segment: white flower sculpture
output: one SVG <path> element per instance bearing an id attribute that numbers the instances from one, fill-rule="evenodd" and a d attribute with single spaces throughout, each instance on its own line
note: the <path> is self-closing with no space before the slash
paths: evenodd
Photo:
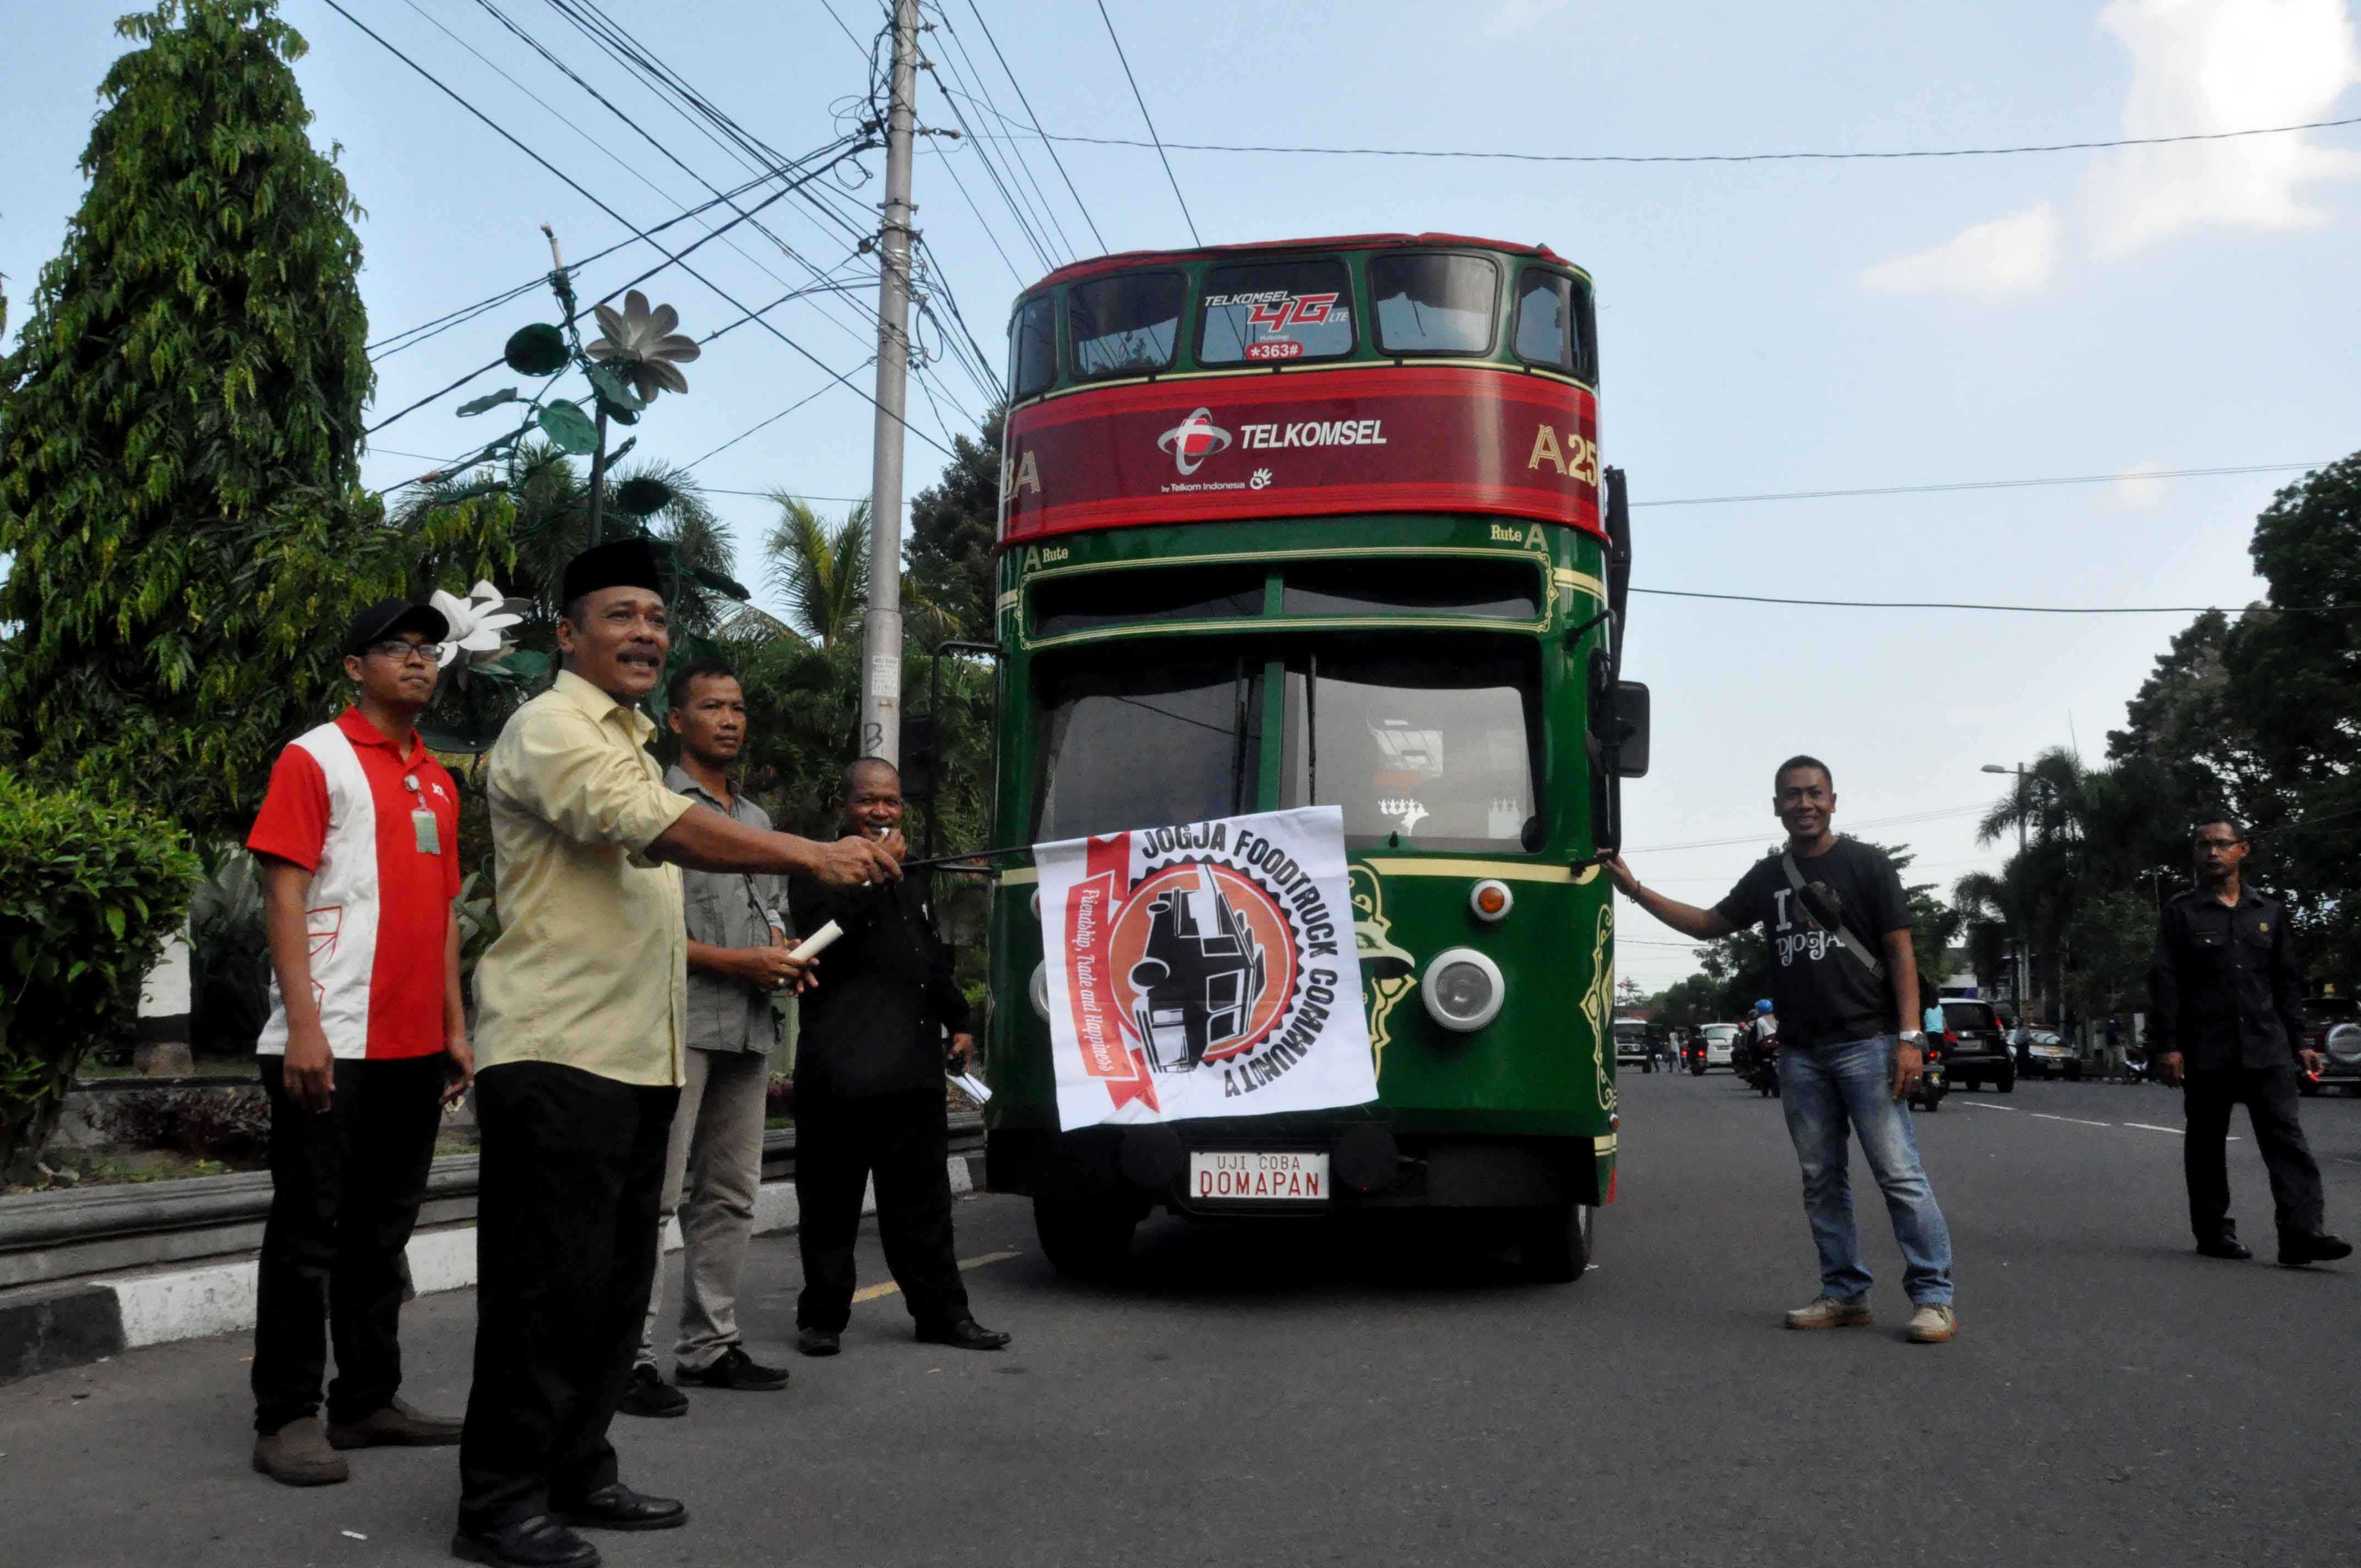
<path id="1" fill-rule="evenodd" d="M 478 581 L 465 600 L 438 588 L 430 595 L 430 606 L 444 616 L 449 628 L 442 645 L 441 665 L 448 667 L 463 652 L 473 664 L 493 663 L 514 648 L 503 641 L 503 631 L 524 620 L 525 600 L 506 598 L 489 581 Z"/>
<path id="2" fill-rule="evenodd" d="M 642 291 L 633 289 L 626 293 L 622 313 L 603 302 L 593 307 L 603 334 L 586 346 L 589 358 L 615 366 L 642 400 L 652 401 L 661 389 L 685 394 L 688 385 L 675 365 L 698 359 L 702 351 L 696 340 L 673 330 L 678 325 L 678 313 L 668 304 L 653 307 Z"/>

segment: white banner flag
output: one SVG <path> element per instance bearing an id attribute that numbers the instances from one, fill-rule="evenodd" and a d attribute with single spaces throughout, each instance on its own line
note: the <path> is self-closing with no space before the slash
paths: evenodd
<path id="1" fill-rule="evenodd" d="M 1367 1103 L 1378 1092 L 1361 996 L 1340 808 L 1330 805 L 1037 846 L 1050 1031 L 1061 1127 L 1322 1109 Z"/>

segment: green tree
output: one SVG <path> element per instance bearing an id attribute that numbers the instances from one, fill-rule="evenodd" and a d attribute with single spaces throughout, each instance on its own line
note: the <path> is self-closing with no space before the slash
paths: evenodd
<path id="1" fill-rule="evenodd" d="M 1001 472 L 1000 452 L 1005 410 L 994 409 L 987 416 L 978 439 L 953 436 L 954 455 L 937 483 L 917 493 L 910 506 L 910 537 L 906 553 L 910 576 L 919 594 L 944 612 L 950 625 L 944 635 L 987 641 L 995 638 L 995 556 Z"/>
<path id="2" fill-rule="evenodd" d="M 782 491 L 773 496 L 780 513 L 763 541 L 767 583 L 786 607 L 786 625 L 823 651 L 859 640 L 861 620 L 867 604 L 870 507 L 866 499 L 856 504 L 844 519 L 831 525 L 804 500 Z"/>
<path id="3" fill-rule="evenodd" d="M 307 139 L 310 117 L 290 65 L 305 49 L 269 0 L 169 0 L 116 26 L 143 45 L 115 62 L 81 167 L 91 187 L 32 294 L 18 350 L 0 364 L 0 555 L 13 555 L 0 615 L 19 627 L 0 658 L 0 728 L 28 778 L 155 804 L 205 842 L 247 826 L 277 745 L 324 712 L 342 686 L 334 663 L 335 634 L 354 607 L 401 583 L 411 550 L 357 482 L 363 406 L 371 390 L 351 197 L 334 162 Z"/>

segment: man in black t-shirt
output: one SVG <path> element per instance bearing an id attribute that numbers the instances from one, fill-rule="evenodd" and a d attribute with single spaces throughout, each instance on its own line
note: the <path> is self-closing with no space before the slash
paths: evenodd
<path id="1" fill-rule="evenodd" d="M 1605 862 L 1617 888 L 1673 928 L 1699 940 L 1719 939 L 1747 926 L 1763 925 L 1777 962 L 1770 985 L 1779 1023 L 1780 1098 L 1802 1170 L 1805 1205 L 1820 1260 L 1821 1291 L 1812 1303 L 1785 1314 L 1790 1329 L 1869 1325 L 1871 1275 L 1861 1259 L 1848 1175 L 1848 1130 L 1854 1131 L 1884 1199 L 1905 1264 L 1905 1287 L 1915 1307 L 1907 1336 L 1916 1343 L 1945 1343 L 1955 1333 L 1949 1233 L 1918 1159 L 1906 1103 L 1923 1075 L 1925 1036 L 1916 1026 L 1917 981 L 1908 902 L 1891 861 L 1874 848 L 1836 836 L 1829 824 L 1837 803 L 1828 769 L 1816 758 L 1798 755 L 1774 773 L 1774 811 L 1789 833 L 1787 848 L 1752 866 L 1718 906 L 1701 909 L 1644 888 L 1618 856 Z"/>

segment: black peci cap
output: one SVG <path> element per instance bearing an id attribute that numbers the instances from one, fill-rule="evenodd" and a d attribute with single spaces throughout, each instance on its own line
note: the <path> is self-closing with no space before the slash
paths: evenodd
<path id="1" fill-rule="evenodd" d="M 400 598 L 386 598 L 356 614 L 351 620 L 342 651 L 346 656 L 360 655 L 368 646 L 401 631 L 418 630 L 431 642 L 440 642 L 448 636 L 449 626 L 445 615 L 429 606 L 417 605 Z"/>
<path id="2" fill-rule="evenodd" d="M 585 595 L 604 588 L 617 587 L 641 587 L 661 595 L 664 591 L 657 554 L 651 542 L 644 537 L 633 536 L 607 542 L 578 554 L 568 562 L 563 573 L 561 606 L 569 606 Z"/>

